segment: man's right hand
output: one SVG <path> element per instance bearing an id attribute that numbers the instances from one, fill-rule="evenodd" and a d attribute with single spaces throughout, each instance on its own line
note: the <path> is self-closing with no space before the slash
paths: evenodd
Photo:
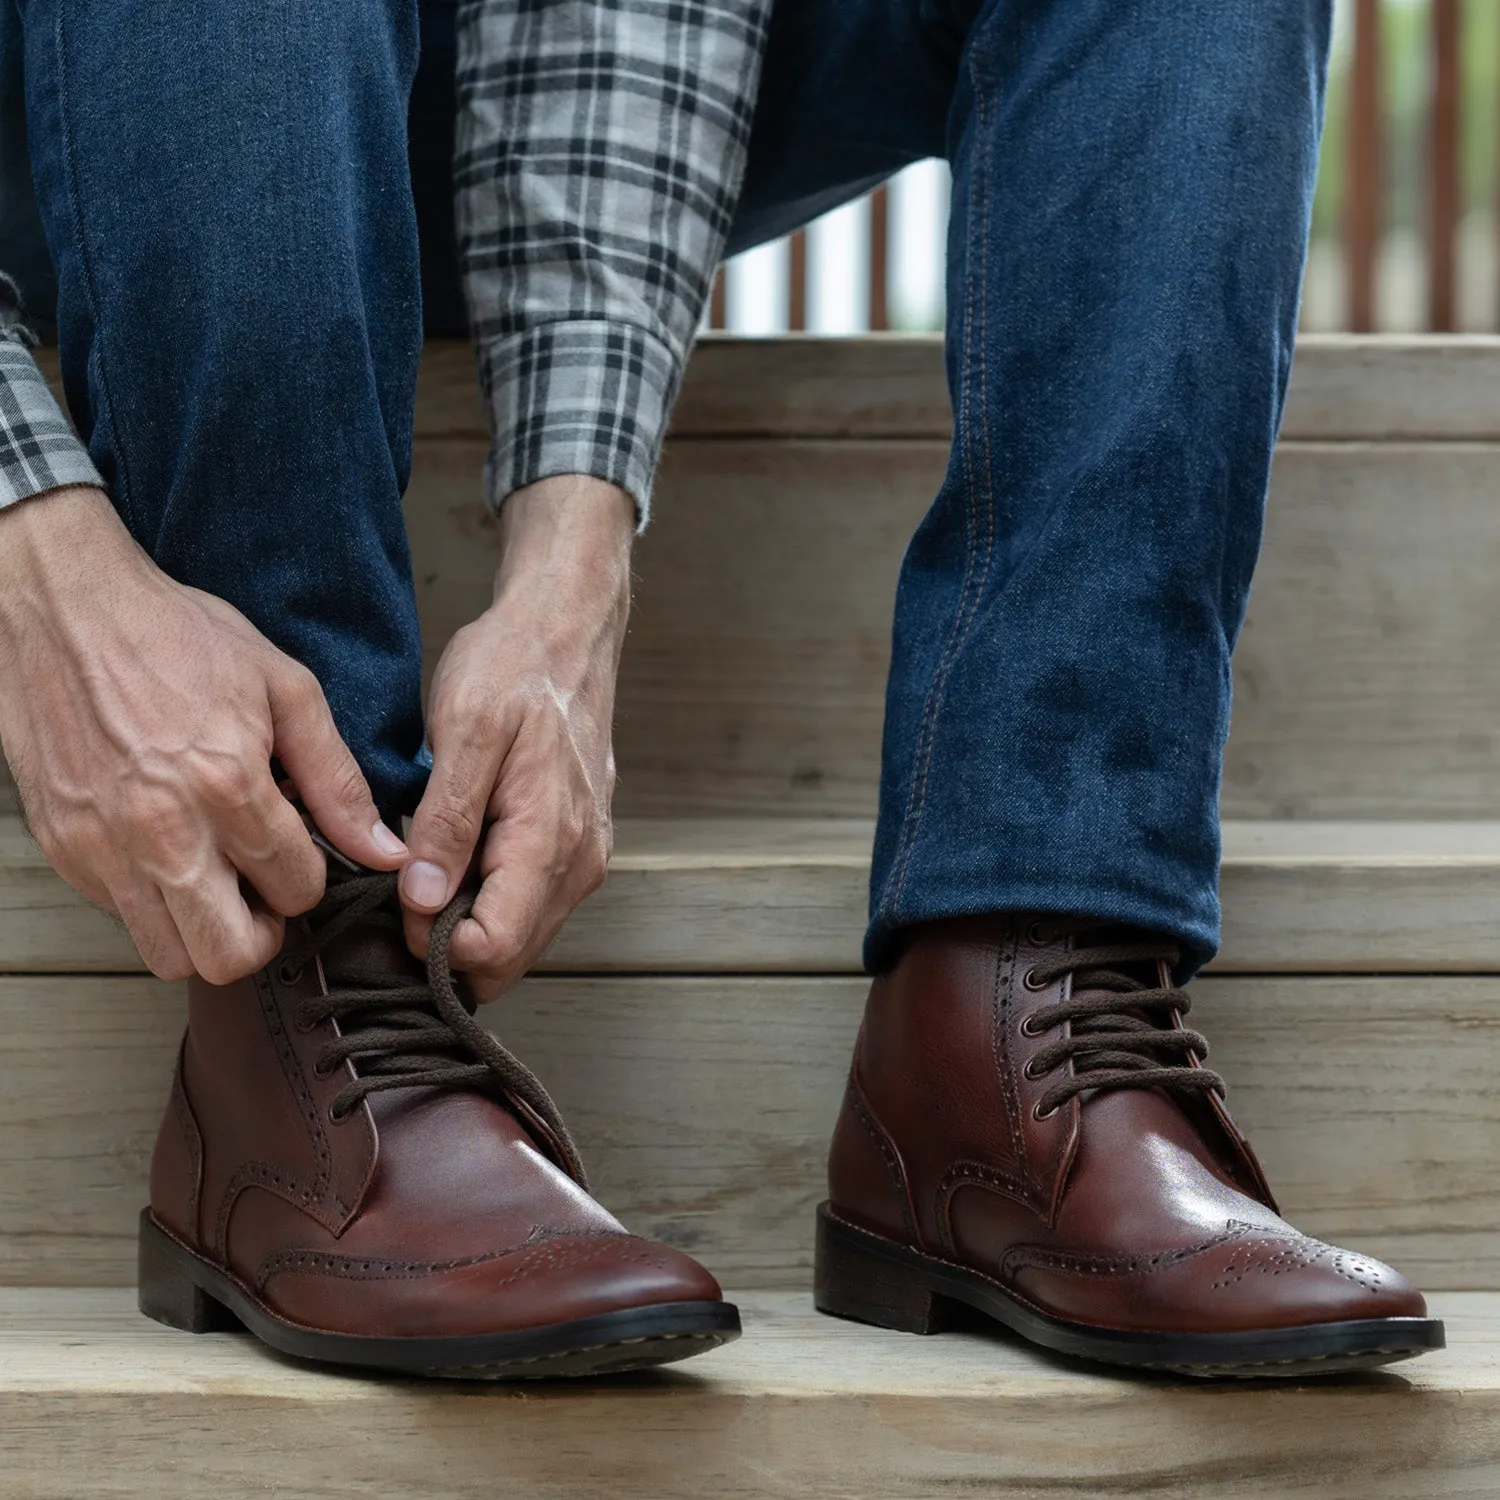
<path id="1" fill-rule="evenodd" d="M 282 945 L 285 918 L 307 911 L 322 897 L 325 859 L 271 774 L 275 755 L 323 836 L 350 858 L 373 869 L 394 870 L 407 858 L 401 841 L 381 823 L 367 783 L 337 731 L 315 676 L 271 644 L 233 606 L 168 578 L 134 542 L 101 490 L 81 488 L 53 492 L 0 512 L 0 736 L 33 834 L 50 862 L 74 888 L 123 920 L 150 970 L 171 980 L 196 972 L 212 983 L 229 983 L 265 965 Z"/>

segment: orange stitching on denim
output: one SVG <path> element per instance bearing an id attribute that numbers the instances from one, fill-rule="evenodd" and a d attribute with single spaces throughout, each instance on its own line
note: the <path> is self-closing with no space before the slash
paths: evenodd
<path id="1" fill-rule="evenodd" d="M 975 543 L 978 529 L 978 488 L 973 466 L 971 403 L 971 360 L 965 359 L 960 429 L 964 437 L 964 458 L 968 481 L 966 572 L 959 602 L 949 637 L 925 700 L 916 756 L 920 769 L 914 768 L 900 846 L 892 872 L 893 890 L 882 900 L 880 915 L 889 919 L 899 908 L 926 800 L 938 720 L 953 664 L 967 641 L 978 614 L 994 551 L 995 532 L 993 478 L 987 422 L 983 421 L 987 402 L 983 352 L 980 356 L 981 420 L 985 428 L 984 441 L 987 519 L 983 566 L 976 571 Z M 978 264 L 982 267 L 988 264 L 988 182 L 989 133 L 985 128 L 988 103 L 973 55 L 968 63 L 975 92 L 981 159 L 971 176 L 986 213 L 971 205 L 981 236 Z M 987 322 L 987 277 L 973 274 L 972 238 L 974 227 L 971 223 L 971 254 L 965 308 L 965 349 L 975 349 L 974 308 L 976 280 L 980 285 L 979 337 L 981 346 Z"/>

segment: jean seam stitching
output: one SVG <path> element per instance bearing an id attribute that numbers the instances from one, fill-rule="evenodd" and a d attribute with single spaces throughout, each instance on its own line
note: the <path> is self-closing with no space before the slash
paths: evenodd
<path id="1" fill-rule="evenodd" d="M 987 423 L 983 434 L 987 522 L 983 566 L 976 569 L 979 493 L 975 478 L 971 414 L 972 368 L 966 359 L 961 407 L 965 466 L 971 494 L 966 508 L 968 555 L 964 584 L 944 652 L 929 689 L 918 737 L 920 770 L 916 770 L 909 796 L 901 846 L 893 874 L 894 888 L 882 903 L 880 916 L 889 920 L 899 909 L 927 797 L 937 724 L 953 663 L 966 642 L 978 611 L 994 548 L 993 472 Z M 988 262 L 989 134 L 985 128 L 989 105 L 978 67 L 971 56 L 970 71 L 976 98 L 981 157 L 972 179 L 979 184 L 983 212 L 978 213 L 981 267 Z M 965 309 L 965 336 L 969 348 L 974 348 L 976 280 L 980 283 L 978 295 L 979 309 L 981 411 L 988 405 L 981 337 L 987 324 L 987 278 L 970 274 Z"/>

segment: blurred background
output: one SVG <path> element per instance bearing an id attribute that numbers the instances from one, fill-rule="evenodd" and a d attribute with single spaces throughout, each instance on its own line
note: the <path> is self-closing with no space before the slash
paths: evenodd
<path id="1" fill-rule="evenodd" d="M 1337 0 L 1334 55 L 1302 320 L 1306 330 L 1375 332 L 1500 332 L 1500 0 Z M 878 193 L 826 216 L 800 234 L 736 258 L 721 277 L 710 318 L 714 326 L 747 335 L 794 330 L 843 335 L 874 330 L 938 332 L 943 320 L 943 248 L 948 196 L 947 168 L 929 161 L 907 170 Z"/>

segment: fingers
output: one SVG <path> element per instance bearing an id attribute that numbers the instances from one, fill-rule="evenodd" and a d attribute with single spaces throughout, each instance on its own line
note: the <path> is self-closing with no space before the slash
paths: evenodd
<path id="1" fill-rule="evenodd" d="M 486 812 L 513 735 L 491 712 L 434 713 L 431 736 L 434 764 L 426 791 L 411 821 L 407 839 L 411 858 L 402 873 L 400 889 L 402 902 L 416 920 L 409 921 L 408 940 L 422 952 L 430 918 L 451 900 L 471 862 L 483 829 Z"/>
<path id="2" fill-rule="evenodd" d="M 603 882 L 608 866 L 610 838 L 607 817 L 602 826 L 592 810 L 578 811 L 564 793 L 559 795 L 544 818 L 504 820 L 491 829 L 483 859 L 484 880 L 471 913 L 454 931 L 450 952 L 453 967 L 466 973 L 480 1000 L 492 999 L 519 980 L 542 955 L 574 908 Z"/>
<path id="3" fill-rule="evenodd" d="M 242 978 L 269 963 L 282 946 L 286 924 L 281 916 L 245 899 L 236 870 L 220 859 L 209 870 L 164 884 L 161 889 L 162 900 L 192 964 L 192 969 L 210 984 L 225 985 Z"/>
<path id="4" fill-rule="evenodd" d="M 398 836 L 381 821 L 368 785 L 353 756 L 338 733 L 321 688 L 311 672 L 288 660 L 280 671 L 268 675 L 274 739 L 273 748 L 321 833 L 346 856 L 371 869 L 394 870 L 407 858 L 407 849 Z"/>
<path id="5" fill-rule="evenodd" d="M 272 780 L 268 766 L 261 769 L 254 797 L 220 823 L 221 848 L 232 864 L 244 876 L 269 908 L 283 917 L 295 917 L 311 910 L 324 895 L 327 867 L 324 854 L 313 841 L 301 816 Z"/>
<path id="6" fill-rule="evenodd" d="M 113 902 L 143 961 L 157 978 L 170 981 L 184 980 L 196 972 L 194 962 L 159 891 L 153 887 L 139 887 L 116 894 Z"/>

